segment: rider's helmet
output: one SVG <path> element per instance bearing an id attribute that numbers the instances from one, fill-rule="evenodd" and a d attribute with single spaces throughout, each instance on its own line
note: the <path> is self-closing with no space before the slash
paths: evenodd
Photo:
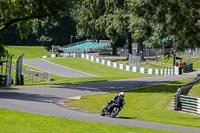
<path id="1" fill-rule="evenodd" d="M 123 99 L 124 97 L 124 92 L 120 92 L 119 95 L 119 97 Z"/>

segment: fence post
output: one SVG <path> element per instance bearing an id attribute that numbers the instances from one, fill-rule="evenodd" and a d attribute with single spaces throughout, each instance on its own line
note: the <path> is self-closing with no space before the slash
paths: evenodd
<path id="1" fill-rule="evenodd" d="M 180 99 L 181 90 L 180 87 L 174 97 L 174 110 L 176 111 L 181 110 L 181 106 Z"/>

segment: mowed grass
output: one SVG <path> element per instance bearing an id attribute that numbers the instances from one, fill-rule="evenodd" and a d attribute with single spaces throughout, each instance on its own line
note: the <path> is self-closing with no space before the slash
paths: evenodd
<path id="1" fill-rule="evenodd" d="M 3 109 L 0 109 L 0 119 L 1 117 L 0 126 L 0 132 L 3 133 L 91 133 L 123 133 L 121 132 L 130 133 L 136 132 L 143 133 L 161 133 L 159 132 L 166 133 L 173 133 L 169 131 L 154 130 L 152 129 L 139 128 L 133 127 L 121 126 L 106 124 L 93 122 L 81 121 L 73 120 L 69 119 L 46 116 L 39 115 L 26 113 L 15 111 L 11 111 Z"/>
<path id="2" fill-rule="evenodd" d="M 52 53 L 50 52 L 43 46 L 6 46 L 5 48 L 7 49 L 10 54 L 14 54 L 14 55 L 13 59 L 17 59 L 22 53 L 25 53 L 24 58 L 41 58 L 42 56 L 49 55 Z"/>
<path id="3" fill-rule="evenodd" d="M 55 59 L 48 59 L 48 61 L 58 64 L 81 71 L 93 74 L 101 77 L 105 77 L 107 79 L 116 79 L 133 78 L 137 78 L 150 76 L 152 75 L 138 73 L 130 72 L 110 67 L 96 63 L 80 58 L 57 58 Z"/>
<path id="4" fill-rule="evenodd" d="M 186 79 L 188 80 L 184 80 L 176 82 L 158 85 L 150 87 L 147 87 L 136 90 L 125 92 L 125 101 L 126 103 L 123 110 L 122 109 L 118 116 L 127 119 L 141 120 L 172 124 L 187 126 L 196 127 L 200 127 L 199 122 L 200 124 L 200 117 L 184 113 L 173 111 L 173 97 L 177 90 L 177 84 L 180 84 L 184 82 L 188 82 L 192 79 Z M 79 100 L 75 100 L 65 103 L 71 106 L 85 110 L 97 113 L 101 113 L 100 112 L 104 104 L 116 95 L 118 95 L 118 93 L 108 93 L 104 94 L 84 96 Z"/>
<path id="5" fill-rule="evenodd" d="M 195 97 L 196 97 L 200 98 L 200 84 L 196 84 L 198 85 L 193 86 L 188 95 Z"/>

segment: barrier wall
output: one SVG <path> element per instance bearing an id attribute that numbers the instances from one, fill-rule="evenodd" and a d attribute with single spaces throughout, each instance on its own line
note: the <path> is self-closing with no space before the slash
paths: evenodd
<path id="1" fill-rule="evenodd" d="M 182 95 L 180 95 L 180 98 L 181 110 L 184 111 L 193 113 L 200 114 L 200 98 L 188 96 Z"/>
<path id="2" fill-rule="evenodd" d="M 118 63 L 107 60 L 102 59 L 92 56 L 88 54 L 76 53 L 75 54 L 74 52 L 73 57 L 77 57 L 81 58 L 97 63 L 108 66 L 119 69 L 128 71 L 135 72 L 150 74 L 163 75 L 173 75 L 174 72 L 176 74 L 174 75 L 179 75 L 178 67 L 175 67 L 173 71 L 173 69 L 165 68 L 167 69 L 158 69 L 146 68 L 134 66 L 131 66 L 123 64 L 118 64 Z"/>
<path id="3" fill-rule="evenodd" d="M 185 111 L 188 112 L 200 114 L 200 98 L 199 98 L 188 96 L 187 95 L 190 90 L 195 85 L 200 83 L 200 74 L 197 74 L 197 77 L 190 82 L 185 84 L 181 85 L 178 86 L 178 89 L 175 95 L 174 96 L 174 110 L 178 111 L 179 110 Z"/>

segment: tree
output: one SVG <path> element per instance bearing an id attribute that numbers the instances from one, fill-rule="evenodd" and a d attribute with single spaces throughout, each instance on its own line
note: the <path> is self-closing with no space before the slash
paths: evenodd
<path id="1" fill-rule="evenodd" d="M 46 1 L 44 0 L 1 0 L 0 3 L 0 14 L 2 18 L 1 19 L 0 27 L 0 32 L 1 32 L 7 28 L 9 26 L 13 24 L 18 23 L 19 27 L 21 25 L 25 26 L 30 24 L 32 22 L 29 20 L 38 19 L 49 18 L 54 19 L 58 17 L 64 13 L 69 12 L 69 6 L 71 6 L 71 0 L 61 0 L 57 1 L 51 0 Z"/>
<path id="2" fill-rule="evenodd" d="M 147 21 L 150 26 L 151 30 L 151 32 L 150 36 L 153 41 L 157 43 L 159 43 L 162 38 L 168 37 L 172 44 L 175 41 L 180 45 L 183 47 L 192 47 L 199 46 L 200 36 L 199 29 L 200 31 L 200 22 L 199 18 L 200 14 L 200 3 L 199 1 L 191 0 L 166 0 L 162 1 L 158 0 L 140 0 L 135 7 L 135 13 L 140 17 L 141 17 Z"/>
<path id="3" fill-rule="evenodd" d="M 77 16 L 77 31 L 78 35 L 83 37 L 83 36 L 92 38 L 93 39 L 99 39 L 108 38 L 111 42 L 111 44 L 113 48 L 113 54 L 116 54 L 116 46 L 118 41 L 122 39 L 125 40 L 126 36 L 130 33 L 128 29 L 128 22 L 129 16 L 127 12 L 127 2 L 123 0 L 117 0 L 119 1 L 113 0 L 85 0 L 81 3 L 80 4 L 80 8 L 76 8 L 79 9 L 75 12 L 78 12 Z"/>
<path id="4" fill-rule="evenodd" d="M 77 35 L 80 37 L 88 37 L 92 39 L 97 39 L 102 37 L 103 36 L 103 29 L 101 32 L 101 29 L 96 26 L 98 26 L 96 22 L 98 21 L 99 17 L 103 15 L 105 11 L 105 5 L 104 1 L 100 0 L 83 0 L 83 1 L 79 3 L 78 7 L 75 7 L 74 13 L 75 19 L 77 22 L 77 26 L 76 24 L 77 30 Z"/>
<path id="5" fill-rule="evenodd" d="M 14 24 L 16 24 L 22 36 L 25 36 L 28 32 L 30 27 L 33 23 L 35 19 L 37 19 L 42 20 L 47 19 L 51 21 L 56 21 L 57 19 L 58 18 L 64 14 L 69 14 L 69 13 L 74 1 L 70 0 L 58 0 L 60 1 L 51 0 L 45 1 L 47 0 L 1 0 L 0 3 L 0 17 L 1 15 L 0 22 L 0 33 L 4 31 L 10 26 Z"/>

